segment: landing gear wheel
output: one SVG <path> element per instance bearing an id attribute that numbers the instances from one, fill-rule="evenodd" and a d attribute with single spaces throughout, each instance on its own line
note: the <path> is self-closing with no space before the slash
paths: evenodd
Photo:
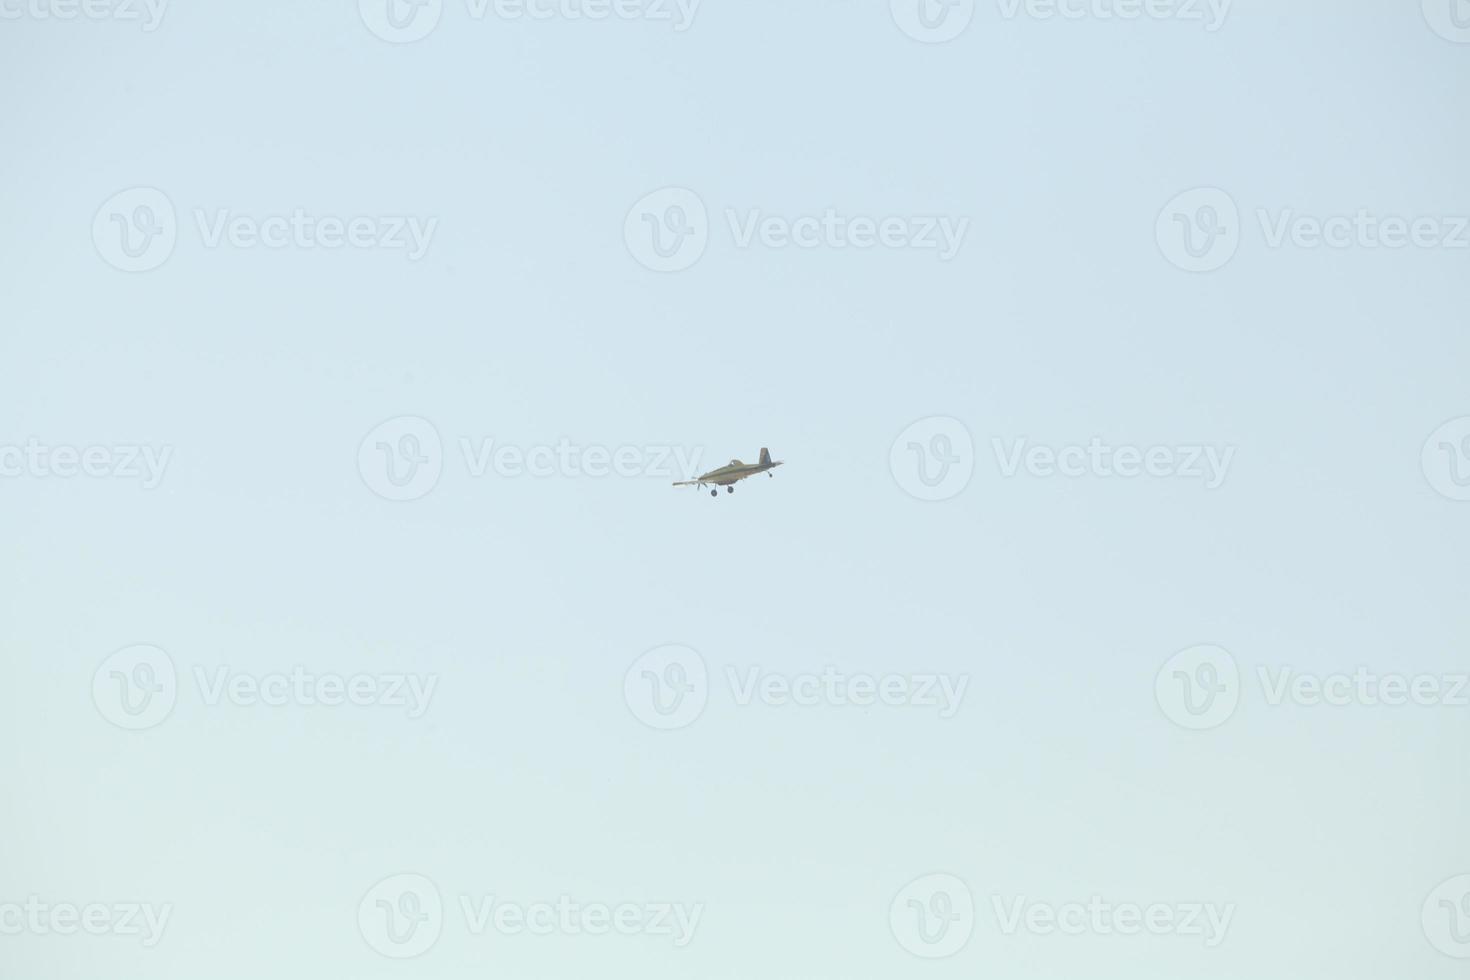
<path id="1" fill-rule="evenodd" d="M 735 488 L 731 485 L 726 487 L 727 493 L 733 493 Z"/>
<path id="2" fill-rule="evenodd" d="M 718 494 L 718 490 L 716 489 L 712 489 L 711 492 L 711 496 L 717 498 Z"/>

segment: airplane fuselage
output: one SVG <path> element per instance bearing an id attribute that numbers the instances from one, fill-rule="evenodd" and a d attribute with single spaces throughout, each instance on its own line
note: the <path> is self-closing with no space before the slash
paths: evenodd
<path id="1" fill-rule="evenodd" d="M 733 462 L 696 478 L 696 482 L 719 485 L 729 485 L 747 477 L 762 473 L 781 465 L 781 461 L 774 461 L 770 463 L 746 464 Z"/>
<path id="2" fill-rule="evenodd" d="M 728 493 L 733 493 L 735 483 L 745 478 L 772 470 L 781 465 L 782 461 L 772 459 L 768 448 L 760 449 L 759 463 L 746 464 L 737 459 L 733 459 L 726 465 L 710 471 L 692 479 L 676 482 L 674 486 L 723 486 Z M 718 489 L 710 491 L 712 495 L 718 496 Z"/>

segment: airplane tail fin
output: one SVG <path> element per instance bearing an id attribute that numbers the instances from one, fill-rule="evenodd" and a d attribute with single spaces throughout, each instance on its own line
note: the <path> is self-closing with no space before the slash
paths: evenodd
<path id="1" fill-rule="evenodd" d="M 759 459 L 761 465 L 769 465 L 772 461 L 769 449 L 761 447 Z"/>

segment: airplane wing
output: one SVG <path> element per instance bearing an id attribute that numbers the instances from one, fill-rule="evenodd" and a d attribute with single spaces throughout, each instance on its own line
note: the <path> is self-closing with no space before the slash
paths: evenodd
<path id="1" fill-rule="evenodd" d="M 690 480 L 686 481 L 681 481 L 675 482 L 671 485 L 677 487 L 681 486 L 698 485 L 704 481 L 696 480 Z"/>

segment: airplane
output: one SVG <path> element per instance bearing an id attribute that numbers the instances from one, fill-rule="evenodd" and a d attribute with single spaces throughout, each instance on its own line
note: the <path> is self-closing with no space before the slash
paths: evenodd
<path id="1" fill-rule="evenodd" d="M 718 486 L 724 486 L 728 493 L 733 493 L 735 488 L 733 484 L 747 477 L 771 470 L 783 464 L 783 461 L 772 461 L 768 448 L 761 448 L 758 464 L 745 464 L 737 459 L 732 459 L 729 464 L 706 473 L 692 480 L 675 482 L 673 486 L 703 486 L 713 484 L 717 487 L 711 490 L 711 497 L 718 497 Z"/>

